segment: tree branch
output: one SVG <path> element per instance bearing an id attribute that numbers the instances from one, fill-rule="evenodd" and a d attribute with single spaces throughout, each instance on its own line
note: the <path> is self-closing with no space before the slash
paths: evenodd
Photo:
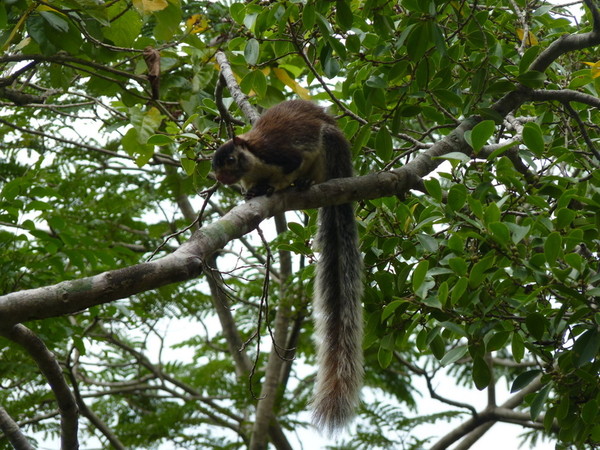
<path id="1" fill-rule="evenodd" d="M 543 72 L 557 59 L 564 54 L 575 51 L 595 46 L 600 44 L 600 14 L 597 7 L 592 0 L 585 0 L 586 4 L 592 13 L 593 21 L 593 31 L 580 34 L 566 34 L 561 36 L 550 44 L 546 49 L 541 52 L 529 66 L 529 70 L 534 71 Z M 518 86 L 516 90 L 508 93 L 493 105 L 492 109 L 499 113 L 503 117 L 517 108 L 526 101 L 530 99 L 532 90 L 523 86 Z"/>
<path id="2" fill-rule="evenodd" d="M 3 407 L 0 407 L 0 428 L 15 450 L 34 450 L 34 447 L 29 442 L 16 423 Z"/>
<path id="3" fill-rule="evenodd" d="M 61 448 L 64 450 L 69 450 L 78 448 L 78 439 L 77 435 L 78 427 L 78 408 L 74 397 L 66 382 L 55 356 L 46 346 L 43 341 L 30 330 L 22 325 L 18 324 L 10 328 L 0 329 L 0 334 L 23 347 L 26 351 L 36 363 L 53 391 L 57 401 L 61 416 Z"/>
<path id="4" fill-rule="evenodd" d="M 245 117 L 247 117 L 250 123 L 254 123 L 259 117 L 259 114 L 249 102 L 247 96 L 242 91 L 237 83 L 229 62 L 226 56 L 223 52 L 220 51 L 216 53 L 215 57 L 220 67 L 220 71 L 231 94 L 233 99 L 240 108 Z"/>
<path id="5" fill-rule="evenodd" d="M 302 192 L 292 188 L 276 193 L 269 197 L 257 197 L 232 209 L 223 218 L 196 231 L 189 240 L 182 245 L 173 253 L 156 260 L 106 272 L 93 276 L 59 283 L 52 286 L 15 292 L 0 297 L 0 325 L 6 326 L 26 321 L 65 315 L 169 284 L 192 279 L 201 273 L 204 260 L 232 240 L 240 237 L 255 229 L 264 219 L 289 210 L 299 210 L 394 195 L 403 196 L 413 187 L 418 185 L 420 178 L 428 174 L 444 161 L 441 157 L 445 154 L 456 151 L 469 154 L 471 150 L 463 139 L 464 131 L 471 128 L 476 121 L 467 118 L 457 129 L 406 165 L 392 171 L 376 173 L 360 177 L 340 178 L 316 185 Z"/>
<path id="6" fill-rule="evenodd" d="M 291 299 L 289 295 L 288 285 L 292 270 L 291 259 L 289 252 L 280 252 L 281 276 L 279 302 L 274 323 L 274 330 L 272 346 L 268 360 L 262 388 L 257 407 L 250 445 L 250 450 L 261 450 L 267 448 L 267 432 L 276 421 L 274 412 L 276 408 L 281 381 L 281 377 L 284 370 L 286 361 L 283 356 L 287 353 L 286 345 L 288 338 L 291 315 Z M 276 214 L 276 227 L 279 235 L 287 229 L 284 214 Z M 272 442 L 280 449 L 292 449 L 287 439 L 278 443 Z"/>
<path id="7" fill-rule="evenodd" d="M 529 94 L 529 98 L 534 101 L 557 101 L 563 103 L 576 102 L 588 105 L 593 107 L 600 108 L 600 98 L 581 92 L 569 89 L 563 89 L 559 90 L 532 90 Z"/>
<path id="8" fill-rule="evenodd" d="M 113 448 L 117 450 L 125 450 L 126 448 L 108 426 L 88 407 L 80 393 L 77 377 L 77 361 L 71 364 L 71 356 L 69 356 L 67 363 L 68 373 L 73 389 L 77 404 L 82 415 L 88 419 L 91 424 L 105 436 Z M 79 356 L 77 350 L 74 348 L 75 356 L 75 360 L 77 360 Z"/>
<path id="9" fill-rule="evenodd" d="M 526 387 L 511 397 L 499 407 L 489 406 L 479 413 L 451 431 L 445 436 L 440 439 L 436 444 L 431 447 L 431 450 L 444 450 L 457 441 L 482 425 L 490 423 L 489 427 L 484 430 L 479 437 L 497 421 L 513 423 L 516 417 L 512 410 L 521 404 L 525 396 L 538 390 L 543 386 L 541 382 L 541 377 L 538 377 Z M 525 415 L 519 415 L 519 424 L 523 425 L 525 422 L 529 422 L 529 416 Z M 507 414 L 508 410 L 512 414 Z"/>

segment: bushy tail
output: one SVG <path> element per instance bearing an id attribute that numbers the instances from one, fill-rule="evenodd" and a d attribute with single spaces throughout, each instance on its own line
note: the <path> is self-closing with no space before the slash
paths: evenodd
<path id="1" fill-rule="evenodd" d="M 363 267 L 353 206 L 349 204 L 322 207 L 319 212 L 319 227 L 317 241 L 321 254 L 317 267 L 314 301 L 314 316 L 318 348 L 318 370 L 312 403 L 314 426 L 330 434 L 342 429 L 353 417 L 359 402 L 359 394 L 363 378 L 363 320 L 361 299 L 363 290 Z M 350 176 L 352 171 L 348 143 L 337 129 L 324 136 L 329 152 L 327 166 L 329 170 L 328 178 Z"/>

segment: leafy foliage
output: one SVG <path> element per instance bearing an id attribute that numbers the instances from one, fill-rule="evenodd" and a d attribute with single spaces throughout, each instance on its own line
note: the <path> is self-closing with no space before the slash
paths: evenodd
<path id="1" fill-rule="evenodd" d="M 421 377 L 428 383 L 443 370 L 459 384 L 490 393 L 502 378 L 512 386 L 515 415 L 510 419 L 530 428 L 531 442 L 550 435 L 561 448 L 592 448 L 600 443 L 600 311 L 600 176 L 597 44 L 550 54 L 563 35 L 591 32 L 595 13 L 590 1 L 577 21 L 567 9 L 541 2 L 351 1 L 289 1 L 221 3 L 181 0 L 51 0 L 10 0 L 0 3 L 0 291 L 2 295 L 89 276 L 166 255 L 191 236 L 187 227 L 202 209 L 201 225 L 215 221 L 241 200 L 235 189 L 221 188 L 217 198 L 205 194 L 214 183 L 209 175 L 211 154 L 231 129 L 239 135 L 249 126 L 221 80 L 215 53 L 224 52 L 242 92 L 261 108 L 295 97 L 328 102 L 352 145 L 357 176 L 402 167 L 449 138 L 459 125 L 468 125 L 462 136 L 467 151 L 448 151 L 434 155 L 441 167 L 419 182 L 406 198 L 386 197 L 361 200 L 357 209 L 366 269 L 364 306 L 367 387 L 355 437 L 343 447 L 429 446 L 437 437 L 410 435 L 412 426 L 455 416 L 467 420 L 474 409 L 447 392 L 428 392 L 451 407 L 431 416 L 420 413 L 411 379 Z M 315 211 L 296 215 L 267 247 L 256 236 L 232 244 L 215 259 L 226 285 L 216 288 L 202 280 L 174 284 L 72 315 L 27 323 L 54 353 L 78 399 L 92 411 L 80 427 L 81 439 L 129 448 L 157 448 L 166 441 L 182 448 L 240 448 L 250 443 L 255 406 L 269 359 L 270 326 L 275 327 L 278 308 L 290 307 L 289 335 L 298 365 L 287 354 L 276 405 L 277 422 L 282 428 L 299 430 L 307 425 L 300 414 L 310 396 L 314 358 L 310 312 Z M 13 342 L 0 337 L 0 403 L 31 439 L 43 440 L 60 432 L 56 400 L 30 357 Z M 159 99 L 155 99 L 146 56 L 148 47 L 160 51 Z M 225 326 L 214 317 L 220 306 L 230 313 L 244 349 L 234 348 Z M 288 252 L 295 254 L 294 271 L 283 290 L 275 287 L 286 276 L 279 265 L 266 262 Z M 370 402 L 370 393 L 382 391 L 393 404 Z M 519 94 L 519 103 L 505 110 L 499 104 Z M 249 358 L 251 372 L 236 359 L 239 352 Z M 268 273 L 272 274 L 268 299 L 263 286 Z M 170 336 L 185 326 L 184 337 Z M 553 59 L 542 67 L 544 54 Z"/>

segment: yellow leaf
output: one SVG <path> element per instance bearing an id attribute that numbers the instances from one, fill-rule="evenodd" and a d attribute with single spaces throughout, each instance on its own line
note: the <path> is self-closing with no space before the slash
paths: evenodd
<path id="1" fill-rule="evenodd" d="M 201 14 L 195 14 L 186 20 L 186 29 L 189 33 L 194 34 L 200 33 L 204 31 L 208 28 L 208 22 L 205 17 Z"/>
<path id="2" fill-rule="evenodd" d="M 590 71 L 591 71 L 592 78 L 596 78 L 600 77 L 600 61 L 598 61 L 594 63 L 590 62 L 582 62 L 585 64 L 591 67 Z"/>
<path id="3" fill-rule="evenodd" d="M 273 68 L 273 72 L 278 79 L 283 83 L 289 87 L 302 99 L 306 100 L 310 99 L 310 95 L 308 90 L 299 85 L 295 80 L 290 77 L 287 71 L 281 68 L 275 67 L 277 68 Z"/>
<path id="4" fill-rule="evenodd" d="M 533 33 L 529 31 L 528 34 L 526 42 L 525 42 L 527 46 L 532 46 L 540 44 L 537 38 Z M 525 32 L 522 28 L 517 28 L 516 31 L 517 35 L 521 41 L 523 41 Z"/>
<path id="5" fill-rule="evenodd" d="M 168 0 L 133 0 L 133 5 L 139 12 L 143 14 L 147 14 L 165 9 L 168 5 Z"/>
<path id="6" fill-rule="evenodd" d="M 40 5 L 35 9 L 38 11 L 50 11 L 63 15 L 62 13 L 48 5 Z"/>

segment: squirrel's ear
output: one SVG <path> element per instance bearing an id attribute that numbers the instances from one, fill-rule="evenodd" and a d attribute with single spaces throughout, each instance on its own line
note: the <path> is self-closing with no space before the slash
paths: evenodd
<path id="1" fill-rule="evenodd" d="M 233 138 L 233 142 L 235 146 L 246 146 L 247 143 L 246 140 L 238 136 L 234 136 Z"/>

